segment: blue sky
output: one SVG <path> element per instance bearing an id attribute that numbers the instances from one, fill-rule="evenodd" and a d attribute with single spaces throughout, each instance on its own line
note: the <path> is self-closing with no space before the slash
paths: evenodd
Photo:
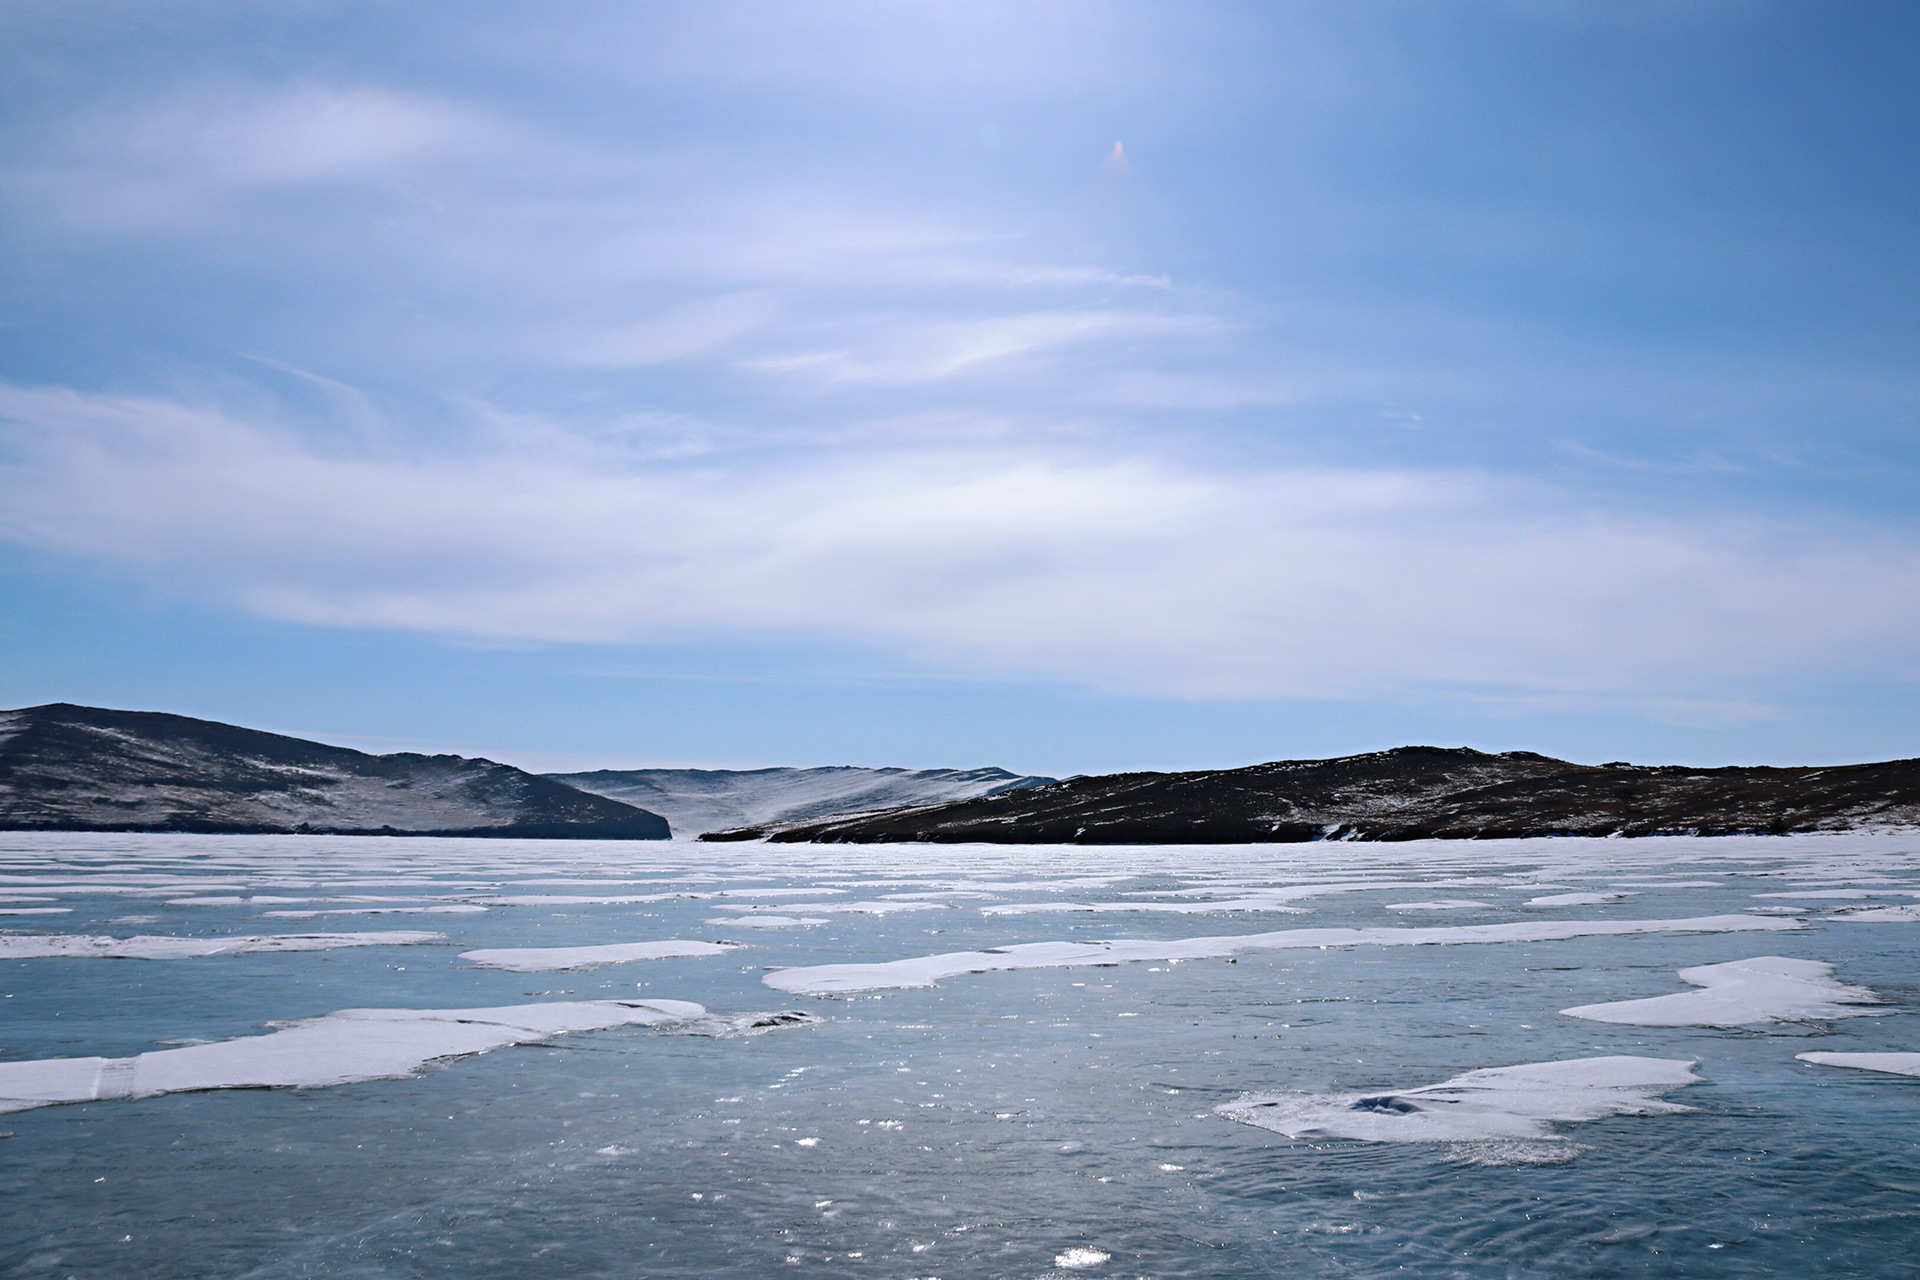
<path id="1" fill-rule="evenodd" d="M 1606 759 L 1777 763 L 1920 755 L 1920 287 L 1920 13 L 1909 4 L 1676 0 L 1134 4 L 11 4 L 0 28 L 0 704 L 74 701 L 180 711 L 363 745 L 461 750 L 529 764 L 990 763 L 1047 772 L 1210 766 L 1428 741 Z"/>

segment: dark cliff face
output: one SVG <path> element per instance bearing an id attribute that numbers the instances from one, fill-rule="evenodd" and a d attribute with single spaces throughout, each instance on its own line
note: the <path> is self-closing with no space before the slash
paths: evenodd
<path id="1" fill-rule="evenodd" d="M 53 705 L 0 713 L 0 829 L 238 833 L 392 834 L 625 839 L 666 839 L 666 820 L 642 809 L 488 760 L 403 753 L 378 755 L 176 715 Z"/>
<path id="2" fill-rule="evenodd" d="M 777 841 L 1082 843 L 1087 844 L 1289 842 L 1327 839 L 1509 838 L 1553 835 L 1772 834 L 1920 824 L 1920 761 L 1801 768 L 1580 765 L 1522 751 L 1495 755 L 1465 749 L 1408 747 L 1330 760 L 1286 761 L 1229 770 L 1089 777 L 963 802 L 720 835 L 720 839 L 765 836 Z"/>

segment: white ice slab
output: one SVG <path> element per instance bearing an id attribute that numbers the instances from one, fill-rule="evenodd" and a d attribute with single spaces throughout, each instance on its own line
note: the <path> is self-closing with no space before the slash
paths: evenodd
<path id="1" fill-rule="evenodd" d="M 260 913 L 263 917 L 274 918 L 299 919 L 345 915 L 434 914 L 463 914 L 484 913 L 488 908 L 474 904 L 440 904 L 421 906 L 388 906 L 302 910 L 296 909 L 271 910 Z"/>
<path id="2" fill-rule="evenodd" d="M 1584 937 L 1658 933 L 1721 933 L 1803 929 L 1801 920 L 1742 914 L 1662 920 L 1538 921 L 1422 928 L 1323 928 L 1165 940 L 1053 941 L 906 958 L 887 962 L 802 966 L 773 971 L 762 979 L 767 985 L 788 992 L 821 995 L 884 989 L 928 987 L 945 978 L 966 974 L 1023 969 L 1109 965 L 1122 963 L 1225 957 L 1244 950 L 1322 949 L 1336 947 L 1431 945 L 1555 941 Z"/>
<path id="3" fill-rule="evenodd" d="M 685 1022 L 706 1016 L 701 1005 L 669 1000 L 621 1001 L 607 1000 L 451 1010 L 349 1009 L 285 1027 L 269 1034 L 113 1059 L 94 1057 L 0 1063 L 0 1113 L 58 1104 L 228 1088 L 319 1087 L 414 1075 L 428 1063 L 576 1032 L 623 1026 Z"/>
<path id="4" fill-rule="evenodd" d="M 1832 978 L 1834 966 L 1824 962 L 1775 956 L 1765 956 L 1678 970 L 1678 978 L 1701 989 L 1648 998 L 1593 1004 L 1560 1010 L 1567 1016 L 1608 1023 L 1648 1026 L 1692 1026 L 1731 1027 L 1781 1021 L 1794 1021 L 1877 1015 L 1888 1011 L 1858 1007 L 1880 1003 L 1880 997 L 1867 988 L 1840 983 Z"/>
<path id="5" fill-rule="evenodd" d="M 460 953 L 460 958 L 483 967 L 519 972 L 563 971 L 639 961 L 720 955 L 736 948 L 737 944 L 681 940 L 652 941 L 571 947 L 539 948 L 485 949 Z"/>
<path id="6" fill-rule="evenodd" d="M 716 917 L 707 919 L 705 923 L 718 926 L 737 928 L 766 929 L 781 929 L 822 925 L 829 922 L 825 917 L 796 917 L 773 914 L 757 914 L 732 917 Z"/>
<path id="7" fill-rule="evenodd" d="M 814 902 L 783 904 L 783 910 L 810 914 L 829 913 L 848 913 L 882 915 L 914 911 L 952 909 L 951 904 L 939 901 L 911 900 L 878 900 L 846 902 Z"/>
<path id="8" fill-rule="evenodd" d="M 1529 899 L 1524 905 L 1528 907 L 1545 908 L 1584 905 L 1600 905 L 1615 902 L 1635 895 L 1636 891 L 1586 891 L 1564 893 L 1540 896 Z"/>
<path id="9" fill-rule="evenodd" d="M 1385 909 L 1399 911 L 1422 911 L 1488 909 L 1491 904 L 1478 900 L 1456 899 L 1444 899 L 1431 901 L 1396 903 L 1385 904 Z"/>
<path id="10" fill-rule="evenodd" d="M 1378 1142 L 1483 1142 L 1495 1140 L 1565 1141 L 1552 1125 L 1589 1121 L 1617 1115 L 1654 1116 L 1692 1110 L 1659 1096 L 1699 1080 L 1692 1061 L 1628 1056 L 1610 1056 L 1479 1069 L 1433 1085 L 1402 1092 L 1313 1094 L 1287 1093 L 1255 1094 L 1215 1108 L 1217 1115 L 1297 1138 L 1339 1138 Z"/>
<path id="11" fill-rule="evenodd" d="M 123 939 L 105 936 L 65 935 L 0 935 L 0 959 L 79 957 L 127 959 L 183 959 L 203 956 L 263 952 L 300 952 L 353 947 L 424 944 L 444 940 L 440 933 L 409 931 L 353 932 L 200 938 L 156 936 L 137 936 Z"/>
<path id="12" fill-rule="evenodd" d="M 489 895 L 476 897 L 476 901 L 496 906 L 533 907 L 599 905 L 632 905 L 652 903 L 699 895 L 676 893 L 652 893 L 640 895 Z"/>
<path id="13" fill-rule="evenodd" d="M 981 907 L 981 913 L 988 916 L 1057 913 L 1140 913 L 1203 914 L 1250 912 L 1302 914 L 1306 909 L 1287 905 L 1281 899 L 1263 896 L 1194 902 L 1117 901 L 1093 903 L 1067 902 L 1016 903 Z"/>
<path id="14" fill-rule="evenodd" d="M 1920 1077 L 1920 1053 L 1904 1052 L 1809 1052 L 1795 1055 L 1798 1059 L 1813 1064 L 1857 1069 Z"/>
<path id="15" fill-rule="evenodd" d="M 1920 922 L 1920 904 L 1901 904 L 1846 910 L 1835 914 L 1830 918 L 1846 922 L 1873 923 Z"/>
<path id="16" fill-rule="evenodd" d="M 1128 901 L 1010 903 L 981 908 L 985 915 L 1007 915 L 1064 912 L 1100 913 L 1149 912 L 1192 914 L 1255 912 L 1301 914 L 1307 909 L 1289 905 L 1300 900 L 1363 891 L 1426 889 L 1484 883 L 1484 878 L 1470 881 L 1408 881 L 1383 879 L 1350 882 L 1285 885 L 1252 889 L 1228 883 L 1214 886 L 1173 890 L 1133 891 L 1120 895 Z M 1132 901 L 1150 897 L 1203 899 L 1199 901 Z"/>

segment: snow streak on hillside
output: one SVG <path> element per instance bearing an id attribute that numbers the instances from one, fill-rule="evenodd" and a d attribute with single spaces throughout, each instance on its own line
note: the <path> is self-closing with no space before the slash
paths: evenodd
<path id="1" fill-rule="evenodd" d="M 688 838 L 710 831 L 806 820 L 836 815 L 964 800 L 1047 784 L 1056 779 L 1014 774 L 1000 768 L 907 770 L 900 768 L 821 767 L 743 770 L 661 769 L 611 770 L 547 775 L 574 788 L 628 803 L 667 818 L 675 837 Z"/>

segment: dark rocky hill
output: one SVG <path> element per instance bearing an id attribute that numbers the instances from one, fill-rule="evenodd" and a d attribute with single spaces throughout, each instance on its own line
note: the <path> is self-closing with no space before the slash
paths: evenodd
<path id="1" fill-rule="evenodd" d="M 1589 835 L 1784 833 L 1920 825 L 1920 760 L 1827 767 L 1690 767 L 1576 764 L 1526 752 L 1489 754 L 1467 749 L 1408 747 L 1328 760 L 1285 761 L 1227 770 L 1094 776 L 953 803 L 702 836 L 707 839 L 843 842 L 1184 843 L 1293 842 L 1326 839 L 1400 840 Z"/>
<path id="2" fill-rule="evenodd" d="M 182 716 L 55 704 L 0 713 L 0 830 L 137 831 L 442 835 L 557 838 L 666 839 L 668 822 L 651 812 L 485 759 L 406 753 L 378 755 Z"/>

